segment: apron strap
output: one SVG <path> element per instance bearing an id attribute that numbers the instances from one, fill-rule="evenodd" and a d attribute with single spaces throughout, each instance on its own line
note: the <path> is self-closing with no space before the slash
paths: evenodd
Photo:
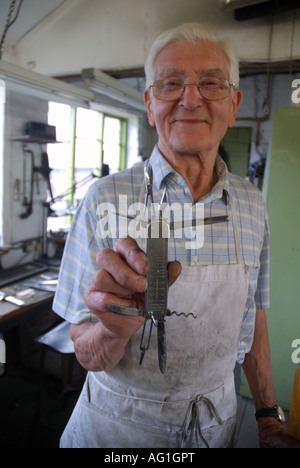
<path id="1" fill-rule="evenodd" d="M 209 448 L 209 445 L 203 436 L 201 430 L 200 411 L 201 413 L 201 403 L 204 403 L 211 415 L 219 424 L 223 423 L 215 407 L 211 401 L 207 398 L 202 395 L 198 395 L 195 399 L 191 400 L 188 407 L 183 426 L 181 441 L 181 448 L 191 447 L 191 445 L 194 435 L 197 442 L 199 436 L 200 438 L 207 448 Z M 188 439 L 188 430 L 191 432 Z"/>
<path id="2" fill-rule="evenodd" d="M 232 198 L 232 196 L 230 193 L 229 198 L 230 207 L 232 215 L 233 233 L 234 231 L 235 246 L 237 262 L 238 264 L 242 264 L 243 263 L 242 252 L 241 244 L 240 240 L 238 224 L 237 219 L 237 215 L 236 211 L 235 204 Z"/>
<path id="3" fill-rule="evenodd" d="M 144 205 L 145 201 L 145 192 L 146 194 L 145 186 L 145 182 L 143 179 L 141 186 L 138 203 Z M 140 236 L 137 236 L 135 239 L 138 245 L 142 250 L 146 251 L 147 239 Z M 144 163 L 144 169 L 147 164 L 148 164 L 148 160 L 147 159 Z"/>

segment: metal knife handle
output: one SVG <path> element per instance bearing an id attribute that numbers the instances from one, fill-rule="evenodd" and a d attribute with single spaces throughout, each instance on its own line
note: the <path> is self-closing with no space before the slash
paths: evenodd
<path id="1" fill-rule="evenodd" d="M 118 315 L 131 316 L 139 317 L 140 316 L 144 316 L 145 318 L 145 313 L 144 309 L 140 308 L 135 308 L 118 306 L 114 304 L 112 304 L 106 303 L 105 305 L 108 310 Z"/>
<path id="2" fill-rule="evenodd" d="M 168 274 L 167 268 L 168 260 L 168 224 L 160 219 L 150 222 L 148 229 L 147 250 L 147 254 L 150 264 L 150 270 L 147 277 L 148 283 L 148 287 L 146 292 L 145 305 L 146 313 L 152 316 L 154 320 L 162 322 L 167 312 Z"/>

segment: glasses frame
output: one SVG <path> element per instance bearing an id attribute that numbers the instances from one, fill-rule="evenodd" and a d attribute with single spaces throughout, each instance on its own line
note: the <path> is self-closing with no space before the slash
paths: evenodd
<path id="1" fill-rule="evenodd" d="M 231 89 L 235 89 L 236 85 L 235 83 L 230 83 L 230 81 L 224 78 L 221 78 L 217 77 L 217 79 L 222 81 L 226 83 L 228 91 L 228 93 L 225 97 L 214 99 L 216 98 L 208 98 L 204 96 L 203 96 L 200 83 L 205 79 L 211 78 L 213 77 L 204 77 L 202 78 L 196 82 L 186 83 L 182 80 L 177 80 L 181 82 L 182 82 L 181 92 L 180 96 L 174 99 L 167 99 L 155 96 L 155 92 L 154 90 L 157 82 L 164 81 L 163 79 L 154 81 L 153 84 L 148 86 L 148 88 L 153 88 L 153 94 L 156 99 L 167 102 L 170 102 L 180 100 L 183 95 L 188 85 L 196 85 L 199 92 L 199 93 L 204 100 L 209 101 L 219 101 L 225 99 L 230 95 Z"/>

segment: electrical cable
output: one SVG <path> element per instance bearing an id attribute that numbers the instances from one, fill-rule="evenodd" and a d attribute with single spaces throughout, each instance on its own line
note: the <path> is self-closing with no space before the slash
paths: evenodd
<path id="1" fill-rule="evenodd" d="M 2 50 L 6 35 L 8 31 L 8 30 L 14 23 L 18 17 L 23 0 L 20 0 L 15 16 L 11 21 L 11 18 L 15 8 L 16 2 L 16 0 L 12 0 L 11 4 L 10 5 L 9 11 L 4 29 L 0 42 L 0 61 L 2 58 Z"/>

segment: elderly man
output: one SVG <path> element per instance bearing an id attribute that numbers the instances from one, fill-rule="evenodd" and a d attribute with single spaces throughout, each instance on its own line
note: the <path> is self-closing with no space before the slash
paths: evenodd
<path id="1" fill-rule="evenodd" d="M 144 96 L 150 125 L 157 127 L 158 143 L 149 160 L 153 176 L 152 186 L 154 202 L 159 203 L 164 192 L 168 205 L 179 207 L 187 204 L 194 209 L 202 204 L 205 219 L 225 216 L 223 223 L 207 223 L 204 227 L 204 242 L 192 243 L 183 228 L 180 235 L 170 232 L 169 247 L 169 308 L 173 313 L 165 319 L 167 358 L 164 374 L 159 371 L 157 361 L 157 341 L 154 333 L 142 363 L 139 350 L 145 323 L 144 316 L 123 316 L 112 313 L 109 303 L 124 308 L 138 308 L 143 306 L 150 264 L 142 241 L 103 226 L 103 203 L 110 203 L 120 216 L 120 194 L 126 195 L 127 206 L 144 199 L 144 163 L 96 182 L 89 191 L 74 219 L 65 250 L 54 307 L 56 312 L 72 323 L 70 331 L 78 361 L 89 371 L 83 390 L 61 440 L 61 447 L 140 447 L 161 448 L 184 447 L 231 447 L 233 443 L 236 409 L 234 370 L 236 361 L 242 364 L 250 385 L 257 410 L 261 447 L 297 445 L 286 433 L 277 404 L 272 380 L 265 310 L 268 305 L 268 273 L 269 241 L 267 215 L 261 194 L 253 185 L 229 173 L 218 153 L 219 145 L 228 128 L 233 126 L 242 95 L 238 87 L 238 64 L 232 52 L 210 30 L 198 24 L 185 24 L 160 36 L 153 45 L 145 66 L 147 86 Z"/>

